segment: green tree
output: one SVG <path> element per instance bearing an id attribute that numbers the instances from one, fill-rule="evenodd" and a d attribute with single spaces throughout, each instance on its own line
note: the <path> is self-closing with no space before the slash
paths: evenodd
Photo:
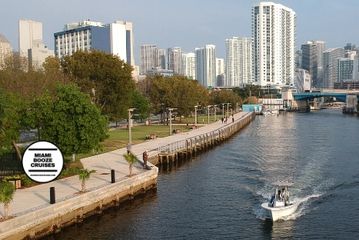
<path id="1" fill-rule="evenodd" d="M 116 120 L 127 117 L 127 110 L 131 104 L 131 97 L 135 88 L 135 84 L 132 78 L 132 67 L 121 60 L 116 56 L 97 51 L 86 52 L 78 51 L 72 55 L 65 57 L 61 63 L 64 73 L 77 83 L 81 90 L 91 96 L 92 101 L 96 103 L 104 114 L 108 115 L 111 120 Z"/>
<path id="2" fill-rule="evenodd" d="M 27 71 L 27 64 L 26 60 L 21 57 L 14 55 L 15 56 L 10 56 L 5 59 L 6 64 L 4 68 L 0 72 L 0 88 L 4 89 L 8 93 L 16 94 L 21 99 L 24 101 L 31 101 L 35 98 L 41 95 L 45 92 L 48 92 L 53 95 L 59 82 L 60 83 L 67 83 L 70 81 L 66 77 L 61 71 L 59 67 L 59 60 L 56 58 L 47 58 L 44 64 L 44 70 L 40 69 L 32 70 Z"/>
<path id="3" fill-rule="evenodd" d="M 38 134 L 38 140 L 40 140 L 42 135 L 42 129 L 46 127 L 51 119 L 50 117 L 53 113 L 53 99 L 47 91 L 46 93 L 40 96 L 35 98 L 29 105 L 27 109 L 24 113 L 22 117 L 23 126 L 28 126 L 29 129 L 36 129 Z"/>
<path id="4" fill-rule="evenodd" d="M 23 105 L 19 99 L 15 96 L 11 94 L 6 94 L 0 88 L 0 153 L 3 151 L 7 151 L 10 147 L 13 141 L 17 140 L 19 136 L 20 126 L 20 117 L 23 107 Z"/>
<path id="5" fill-rule="evenodd" d="M 28 118 L 30 118 L 29 122 L 33 124 L 29 127 L 41 129 L 39 139 L 46 140 L 53 142 L 58 145 L 63 153 L 67 155 L 87 152 L 98 147 L 100 142 L 107 137 L 107 121 L 105 117 L 101 115 L 100 111 L 95 105 L 91 103 L 89 96 L 81 92 L 79 88 L 70 84 L 68 85 L 59 85 L 56 91 L 56 95 L 52 100 L 47 96 L 37 99 L 32 106 L 34 107 L 28 110 Z M 36 104 L 40 107 L 43 109 L 36 108 Z"/>
<path id="6" fill-rule="evenodd" d="M 144 86 L 141 88 L 146 90 L 145 91 L 149 97 L 153 106 L 155 111 L 159 111 L 163 108 L 170 107 L 178 108 L 177 109 L 178 114 L 183 115 L 189 115 L 193 110 L 195 105 L 208 105 L 208 91 L 195 80 L 191 80 L 185 77 L 181 76 L 166 77 L 160 76 L 156 76 L 154 77 L 150 77 L 144 82 Z"/>
<path id="7" fill-rule="evenodd" d="M 237 105 L 237 102 L 240 106 L 242 102 L 242 101 L 240 97 L 231 90 L 215 90 L 210 93 L 210 103 L 213 104 L 219 105 L 223 103 L 231 103 L 232 108 L 235 109 Z"/>
<path id="8" fill-rule="evenodd" d="M 251 96 L 260 97 L 262 93 L 263 96 L 262 90 L 261 92 L 261 87 L 256 85 L 249 84 L 242 88 L 240 88 L 238 87 L 233 89 L 234 92 L 242 98 L 240 99 L 246 99 Z"/>
<path id="9" fill-rule="evenodd" d="M 80 169 L 79 172 L 79 179 L 81 182 L 81 192 L 85 192 L 86 190 L 86 181 L 90 178 L 91 174 L 97 172 L 94 170 L 84 169 Z"/>
<path id="10" fill-rule="evenodd" d="M 126 161 L 128 162 L 129 166 L 129 174 L 130 178 L 132 176 L 132 172 L 133 164 L 137 162 L 138 160 L 138 159 L 134 154 L 130 152 L 130 153 L 125 154 L 123 155 Z"/>
<path id="11" fill-rule="evenodd" d="M 132 105 L 135 109 L 136 107 L 136 112 L 138 113 L 138 117 L 139 119 L 143 119 L 148 118 L 150 110 L 150 103 L 147 97 L 146 97 L 137 90 L 136 89 L 133 93 L 132 100 Z"/>
<path id="12" fill-rule="evenodd" d="M 14 194 L 15 192 L 15 188 L 13 184 L 5 181 L 1 181 L 3 182 L 0 182 L 0 202 L 3 203 L 4 207 L 4 217 L 6 220 L 9 216 L 9 210 L 10 204 L 13 199 Z"/>

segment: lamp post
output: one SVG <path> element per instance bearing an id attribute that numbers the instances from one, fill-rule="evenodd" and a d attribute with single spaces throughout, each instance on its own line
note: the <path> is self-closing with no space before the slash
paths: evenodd
<path id="1" fill-rule="evenodd" d="M 209 125 L 210 121 L 210 109 L 212 106 L 213 105 L 208 105 L 207 108 L 207 122 Z"/>
<path id="2" fill-rule="evenodd" d="M 132 144 L 132 133 L 131 131 L 132 123 L 131 119 L 132 121 L 132 113 L 135 109 L 136 108 L 132 108 L 128 109 L 128 121 L 129 137 L 129 141 L 128 145 L 131 146 Z"/>
<path id="3" fill-rule="evenodd" d="M 197 108 L 199 107 L 197 104 L 195 107 L 194 105 L 195 111 L 195 122 L 194 123 L 196 127 L 197 124 Z"/>
<path id="4" fill-rule="evenodd" d="M 230 103 L 226 103 L 227 105 L 227 110 L 226 115 L 228 118 L 229 110 Z"/>
<path id="5" fill-rule="evenodd" d="M 225 116 L 224 109 L 225 103 L 222 103 L 222 110 L 223 120 Z"/>
<path id="6" fill-rule="evenodd" d="M 168 108 L 169 114 L 169 127 L 170 135 L 172 135 L 172 111 L 175 109 L 171 108 Z"/>
<path id="7" fill-rule="evenodd" d="M 214 109 L 214 113 L 215 121 L 217 121 L 217 117 L 216 112 L 217 105 L 213 105 Z"/>

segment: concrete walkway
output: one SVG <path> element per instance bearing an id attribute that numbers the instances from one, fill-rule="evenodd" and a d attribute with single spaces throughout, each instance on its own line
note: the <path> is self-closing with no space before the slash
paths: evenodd
<path id="1" fill-rule="evenodd" d="M 71 177 L 59 180 L 25 189 L 18 189 L 15 193 L 14 198 L 10 206 L 10 214 L 14 216 L 19 216 L 50 205 L 49 202 L 49 191 L 50 187 L 55 187 L 56 191 L 56 200 L 57 202 L 65 200 L 78 195 L 81 187 L 80 181 L 77 176 Z M 117 182 L 128 178 L 129 168 L 127 163 L 122 155 L 126 152 L 126 148 L 122 148 L 114 151 L 86 158 L 81 160 L 83 164 L 84 168 L 96 170 L 96 173 L 92 174 L 90 179 L 86 182 L 87 190 L 91 191 L 102 187 L 103 186 L 110 184 L 110 170 L 114 168 Z M 131 151 L 141 159 L 142 159 L 142 153 L 146 150 L 150 150 L 175 142 L 213 131 L 233 122 L 230 117 L 227 124 L 222 123 L 219 121 L 197 129 L 185 133 L 181 133 L 167 137 L 150 140 L 140 144 L 133 145 Z M 145 171 L 142 167 L 141 163 L 136 163 L 133 168 L 133 174 L 140 174 Z M 248 113 L 238 113 L 234 115 L 236 121 L 245 116 Z M 157 153 L 152 150 L 151 155 L 156 155 Z M 3 210 L 1 207 L 0 214 L 3 215 Z"/>

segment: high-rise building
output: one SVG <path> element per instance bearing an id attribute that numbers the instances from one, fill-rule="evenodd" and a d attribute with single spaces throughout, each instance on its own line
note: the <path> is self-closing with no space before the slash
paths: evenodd
<path id="1" fill-rule="evenodd" d="M 20 55 L 27 58 L 28 56 L 28 50 L 32 48 L 33 48 L 34 45 L 40 41 L 42 42 L 43 38 L 42 23 L 40 22 L 35 21 L 31 20 L 21 20 L 23 19 L 19 20 L 19 51 Z"/>
<path id="2" fill-rule="evenodd" d="M 197 48 L 195 49 L 196 59 L 196 79 L 199 83 L 205 87 L 215 87 L 216 81 L 216 62 L 215 45 L 205 45 L 205 47 L 201 48 Z"/>
<path id="3" fill-rule="evenodd" d="M 224 86 L 225 74 L 225 62 L 223 58 L 216 58 L 216 81 L 215 85 L 218 87 L 222 87 Z"/>
<path id="4" fill-rule="evenodd" d="M 358 51 L 359 50 L 356 46 L 356 45 L 351 43 L 347 43 L 344 47 L 344 50 L 349 51 Z"/>
<path id="5" fill-rule="evenodd" d="M 298 92 L 303 92 L 312 90 L 311 89 L 311 76 L 308 70 L 304 69 L 297 68 L 295 72 L 295 79 L 294 84 Z"/>
<path id="6" fill-rule="evenodd" d="M 301 50 L 297 50 L 295 53 L 295 68 L 301 68 L 302 66 L 302 52 Z"/>
<path id="7" fill-rule="evenodd" d="M 12 48 L 10 43 L 6 38 L 4 35 L 0 34 L 0 69 L 2 69 L 5 62 L 6 57 L 8 57 L 12 52 Z"/>
<path id="8" fill-rule="evenodd" d="M 216 58 L 216 76 L 221 75 L 225 73 L 225 63 L 223 58 Z"/>
<path id="9" fill-rule="evenodd" d="M 288 85 L 292 85 L 294 81 L 295 49 L 296 15 L 293 10 L 280 4 L 269 2 L 261 2 L 252 8 L 252 32 L 253 44 L 252 46 L 254 83 L 261 86 L 272 85 L 279 86 Z"/>
<path id="10" fill-rule="evenodd" d="M 359 64 L 357 52 L 352 50 L 347 50 L 345 54 L 345 58 L 339 58 L 338 61 L 338 77 L 337 82 L 343 82 L 358 81 L 359 79 L 359 68 L 358 64 Z"/>
<path id="11" fill-rule="evenodd" d="M 191 52 L 192 53 L 183 53 L 182 56 L 182 75 L 194 80 L 196 77 L 196 57 L 195 53 Z"/>
<path id="12" fill-rule="evenodd" d="M 237 87 L 242 86 L 251 82 L 252 82 L 252 40 L 249 38 L 244 38 L 234 37 L 226 40 L 226 71 L 225 69 L 226 75 L 226 86 L 231 87 Z"/>
<path id="13" fill-rule="evenodd" d="M 35 69 L 41 69 L 44 62 L 45 62 L 46 58 L 50 56 L 54 56 L 54 51 L 47 48 L 42 41 L 34 41 L 31 49 L 28 49 L 28 58 L 29 66 L 30 66 Z"/>
<path id="14" fill-rule="evenodd" d="M 43 34 L 42 27 L 42 23 L 31 20 L 19 20 L 19 52 L 22 57 L 26 57 L 28 59 L 29 67 L 37 69 L 41 69 L 44 62 L 45 62 L 46 58 L 50 56 L 54 56 L 54 51 L 47 48 L 47 47 L 44 43 L 42 38 Z"/>
<path id="15" fill-rule="evenodd" d="M 163 69 L 166 69 L 166 53 L 165 49 L 157 49 L 156 52 L 156 58 L 155 67 L 165 70 Z"/>
<path id="16" fill-rule="evenodd" d="M 156 68 L 159 60 L 158 54 L 158 50 L 156 45 L 152 44 L 145 44 L 140 47 L 140 74 L 144 75 L 154 68 Z"/>
<path id="17" fill-rule="evenodd" d="M 345 50 L 342 48 L 331 48 L 323 52 L 323 64 L 324 68 L 323 71 L 324 71 L 323 78 L 323 82 L 322 86 L 318 86 L 316 87 L 330 88 L 334 88 L 334 83 L 337 82 L 338 76 L 338 65 L 339 59 L 344 57 L 345 55 Z"/>
<path id="18" fill-rule="evenodd" d="M 129 64 L 134 65 L 133 42 L 133 36 L 132 23 L 124 21 L 115 21 L 114 23 L 104 24 L 100 22 L 86 21 L 82 21 L 82 22 L 66 24 L 63 31 L 54 34 L 55 40 L 55 55 L 60 58 L 67 55 L 71 55 L 77 51 L 81 50 L 82 51 L 98 50 L 118 56 L 122 60 Z"/>
<path id="19" fill-rule="evenodd" d="M 182 73 L 182 51 L 180 47 L 176 47 L 172 48 L 168 48 L 167 52 L 168 66 L 167 70 L 172 70 L 174 74 L 178 74 L 177 75 Z"/>
<path id="20" fill-rule="evenodd" d="M 308 42 L 304 44 L 301 46 L 302 54 L 302 60 L 301 67 L 304 69 L 308 70 L 312 77 L 313 87 L 318 87 L 323 84 L 322 83 L 323 79 L 323 53 L 325 50 L 325 42 L 323 41 L 308 41 Z"/>
<path id="21" fill-rule="evenodd" d="M 125 25 L 126 35 L 126 54 L 127 63 L 131 65 L 131 66 L 135 66 L 134 47 L 134 41 L 133 26 L 132 22 L 124 21 L 116 21 L 116 23 Z"/>

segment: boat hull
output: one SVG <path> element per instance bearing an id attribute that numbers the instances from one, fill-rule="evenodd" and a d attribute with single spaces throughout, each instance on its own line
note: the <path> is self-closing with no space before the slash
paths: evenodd
<path id="1" fill-rule="evenodd" d="M 288 206 L 282 207 L 270 207 L 269 208 L 268 203 L 264 203 L 261 205 L 263 209 L 265 209 L 268 215 L 272 220 L 272 221 L 276 221 L 283 218 L 288 216 L 292 214 L 297 210 L 298 206 L 298 204 L 296 203 L 294 203 Z"/>

